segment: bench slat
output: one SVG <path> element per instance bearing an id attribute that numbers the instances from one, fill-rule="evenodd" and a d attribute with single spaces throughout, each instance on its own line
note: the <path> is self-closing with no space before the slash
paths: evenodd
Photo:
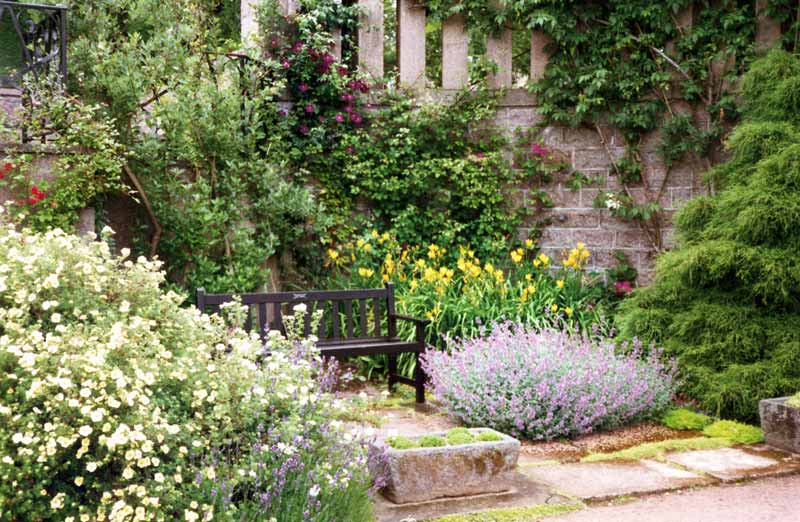
<path id="1" fill-rule="evenodd" d="M 333 335 L 333 339 L 340 339 L 340 320 L 339 305 L 339 301 L 332 301 L 332 315 Z"/>
<path id="2" fill-rule="evenodd" d="M 262 339 L 262 340 L 266 339 L 268 319 L 267 316 L 267 310 L 266 303 L 259 303 L 258 306 L 259 335 Z"/>
<path id="3" fill-rule="evenodd" d="M 360 299 L 359 302 L 360 328 L 359 326 L 360 337 L 368 337 L 367 325 L 366 316 L 366 299 Z"/>
<path id="4" fill-rule="evenodd" d="M 380 305 L 380 301 L 377 299 L 373 299 L 374 325 L 374 337 L 381 337 L 381 324 Z"/>
<path id="5" fill-rule="evenodd" d="M 298 292 L 258 293 L 251 293 L 239 294 L 243 304 L 270 303 L 285 303 L 294 304 L 307 301 L 343 301 L 349 299 L 373 298 L 386 299 L 388 294 L 386 289 L 355 289 L 353 290 L 316 291 Z M 234 294 L 205 294 L 204 299 L 205 306 L 218 305 L 230 301 Z"/>
<path id="6" fill-rule="evenodd" d="M 344 301 L 345 313 L 346 327 L 347 337 L 350 338 L 354 337 L 353 313 L 352 300 Z"/>

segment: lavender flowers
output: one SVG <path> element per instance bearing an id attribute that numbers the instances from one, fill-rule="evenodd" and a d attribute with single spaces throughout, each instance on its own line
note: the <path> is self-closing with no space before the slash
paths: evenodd
<path id="1" fill-rule="evenodd" d="M 675 386 L 675 366 L 662 361 L 660 351 L 653 349 L 644 356 L 640 344 L 618 351 L 611 341 L 597 341 L 554 330 L 536 331 L 510 322 L 495 327 L 490 335 L 451 346 L 451 353 L 430 351 L 425 355 L 423 365 L 431 380 L 434 393 L 450 413 L 469 426 L 486 426 L 519 437 L 542 439 L 578 435 L 602 428 L 618 426 L 658 414 L 669 405 Z"/>

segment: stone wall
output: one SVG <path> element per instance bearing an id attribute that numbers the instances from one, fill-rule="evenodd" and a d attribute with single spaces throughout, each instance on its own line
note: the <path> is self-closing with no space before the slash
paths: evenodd
<path id="1" fill-rule="evenodd" d="M 611 168 L 609 153 L 617 159 L 624 154 L 625 148 L 621 138 L 608 127 L 603 128 L 605 146 L 596 131 L 591 129 L 577 129 L 549 126 L 542 129 L 541 135 L 546 146 L 567 160 L 569 167 L 566 171 L 555 176 L 553 182 L 541 187 L 525 183 L 521 185 L 520 203 L 534 209 L 536 203 L 531 194 L 532 190 L 544 189 L 552 200 L 554 207 L 533 215 L 520 231 L 520 237 L 527 237 L 543 218 L 549 223 L 544 227 L 539 243 L 545 253 L 559 260 L 563 251 L 574 247 L 577 242 L 583 242 L 592 253 L 588 268 L 600 271 L 616 264 L 613 254 L 618 250 L 626 253 L 629 263 L 640 271 L 640 282 L 647 282 L 652 274 L 654 249 L 646 233 L 634 222 L 618 220 L 606 208 L 595 208 L 594 201 L 600 191 L 621 189 L 621 184 Z M 702 166 L 685 162 L 673 166 L 659 202 L 665 210 L 664 234 L 668 246 L 672 231 L 671 220 L 674 211 L 690 198 L 703 192 Z M 523 90 L 511 90 L 500 103 L 494 123 L 505 131 L 512 140 L 516 129 L 529 129 L 541 125 L 542 118 L 537 109 L 535 98 Z M 658 141 L 656 133 L 645 138 L 642 152 L 647 161 L 645 174 L 652 184 L 660 185 L 667 170 L 654 154 Z M 573 171 L 579 171 L 600 181 L 574 190 L 567 185 Z M 630 194 L 639 201 L 645 201 L 645 188 L 641 185 L 633 185 Z"/>

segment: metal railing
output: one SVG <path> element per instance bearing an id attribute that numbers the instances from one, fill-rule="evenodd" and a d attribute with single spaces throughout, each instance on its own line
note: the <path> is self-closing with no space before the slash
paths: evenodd
<path id="1" fill-rule="evenodd" d="M 10 18 L 12 28 L 17 38 L 21 52 L 21 69 L 15 72 L 11 80 L 12 84 L 20 87 L 26 75 L 33 75 L 35 79 L 54 74 L 63 88 L 66 84 L 67 74 L 67 7 L 60 5 L 43 5 L 0 0 L 0 24 Z"/>

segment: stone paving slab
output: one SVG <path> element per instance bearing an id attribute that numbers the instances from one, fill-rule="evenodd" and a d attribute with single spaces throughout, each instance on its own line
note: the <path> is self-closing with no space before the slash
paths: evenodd
<path id="1" fill-rule="evenodd" d="M 725 448 L 710 450 L 699 450 L 668 454 L 666 460 L 697 472 L 701 472 L 725 482 L 737 481 L 743 479 L 794 473 L 800 471 L 800 459 L 790 454 L 760 446 L 755 447 Z"/>
<path id="2" fill-rule="evenodd" d="M 623 496 L 627 496 L 659 492 L 714 483 L 714 479 L 706 477 L 656 461 L 645 460 L 641 461 L 614 461 L 525 467 L 521 471 L 534 480 L 547 484 L 555 491 L 584 500 L 603 500 Z"/>

